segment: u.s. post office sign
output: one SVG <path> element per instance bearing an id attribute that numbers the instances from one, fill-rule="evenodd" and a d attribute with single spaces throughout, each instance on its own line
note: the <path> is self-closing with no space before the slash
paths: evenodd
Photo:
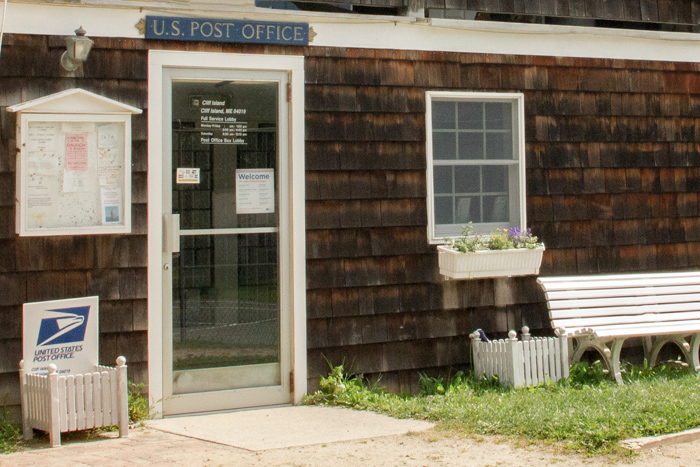
<path id="1" fill-rule="evenodd" d="M 95 372 L 94 366 L 98 363 L 98 296 L 72 299 L 41 302 L 25 303 L 23 307 L 23 350 L 24 368 L 27 373 L 40 374 L 47 374 L 49 364 L 55 364 L 59 374 L 81 374 Z"/>
<path id="2" fill-rule="evenodd" d="M 190 41 L 235 42 L 263 43 L 270 44 L 308 45 L 310 39 L 310 29 L 308 24 L 300 23 L 248 21 L 244 20 L 211 19 L 176 17 L 146 16 L 145 39 Z"/>

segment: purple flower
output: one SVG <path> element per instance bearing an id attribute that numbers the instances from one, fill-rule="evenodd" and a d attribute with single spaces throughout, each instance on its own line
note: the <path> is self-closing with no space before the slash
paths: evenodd
<path id="1" fill-rule="evenodd" d="M 513 227 L 507 230 L 509 238 L 514 242 L 516 248 L 524 244 L 530 243 L 532 239 L 532 233 L 530 228 L 523 230 L 518 227 Z"/>

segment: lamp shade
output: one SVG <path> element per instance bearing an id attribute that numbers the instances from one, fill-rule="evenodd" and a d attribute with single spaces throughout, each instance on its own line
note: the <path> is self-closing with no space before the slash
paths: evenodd
<path id="1" fill-rule="evenodd" d="M 76 35 L 72 36 L 66 37 L 66 52 L 64 53 L 61 61 L 64 68 L 69 71 L 73 71 L 79 67 L 87 58 L 94 43 L 91 39 L 85 36 L 86 31 L 81 27 L 75 30 Z"/>

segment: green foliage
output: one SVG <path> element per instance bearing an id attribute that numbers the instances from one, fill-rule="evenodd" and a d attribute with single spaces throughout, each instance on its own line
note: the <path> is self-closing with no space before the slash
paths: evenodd
<path id="1" fill-rule="evenodd" d="M 364 385 L 362 375 L 349 375 L 345 373 L 344 366 L 340 365 L 335 367 L 331 366 L 331 370 L 328 376 L 320 378 L 320 389 L 312 395 L 306 397 L 305 402 L 312 404 L 342 405 L 351 407 L 360 408 L 364 405 L 370 403 L 375 393 Z"/>
<path id="2" fill-rule="evenodd" d="M 142 390 L 145 384 L 138 384 L 128 381 L 128 398 L 129 420 L 131 424 L 141 423 L 151 417 L 152 406 L 148 403 L 148 399 L 142 395 Z"/>
<path id="3" fill-rule="evenodd" d="M 504 250 L 511 249 L 515 248 L 515 244 L 512 239 L 511 240 L 506 231 L 499 229 L 490 235 L 488 242 L 488 249 L 493 250 Z"/>
<path id="4" fill-rule="evenodd" d="M 674 379 L 686 377 L 690 371 L 687 364 L 681 361 L 672 361 L 664 362 L 656 366 L 650 366 L 645 359 L 643 367 L 629 366 L 622 374 L 624 381 L 645 380 L 651 380 L 660 377 L 668 379 Z"/>
<path id="5" fill-rule="evenodd" d="M 462 237 L 454 239 L 446 239 L 449 246 L 453 249 L 463 253 L 480 251 L 481 250 L 498 250 L 519 249 L 524 248 L 533 249 L 542 246 L 537 237 L 533 235 L 530 229 L 524 231 L 517 227 L 509 229 L 498 229 L 488 235 L 473 235 L 473 223 L 471 221 L 463 227 Z"/>
<path id="6" fill-rule="evenodd" d="M 448 378 L 436 377 L 431 377 L 419 372 L 420 391 L 419 396 L 439 395 L 443 395 L 452 391 L 465 384 L 469 378 L 463 371 L 457 371 L 454 375 Z"/>
<path id="7" fill-rule="evenodd" d="M 20 429 L 12 424 L 8 419 L 8 412 L 6 407 L 4 407 L 2 417 L 0 420 L 0 450 L 6 454 L 16 451 L 21 444 Z"/>
<path id="8" fill-rule="evenodd" d="M 611 379 L 606 377 L 605 369 L 600 361 L 597 361 L 592 364 L 588 364 L 587 362 L 578 362 L 570 366 L 568 380 L 562 380 L 562 384 L 568 384 L 575 388 L 580 389 L 585 386 L 605 386 L 607 381 L 611 381 Z"/>
<path id="9" fill-rule="evenodd" d="M 420 374 L 421 391 L 419 396 L 397 395 L 366 387 L 360 377 L 348 377 L 341 367 L 332 368 L 328 377 L 321 378 L 321 390 L 306 399 L 307 403 L 342 405 L 384 413 L 401 418 L 415 418 L 431 420 L 438 424 L 467 434 L 500 435 L 523 437 L 533 441 L 556 442 L 569 449 L 590 453 L 625 453 L 618 443 L 624 439 L 673 433 L 700 426 L 700 381 L 694 372 L 684 369 L 674 362 L 656 367 L 628 367 L 625 372 L 626 385 L 613 384 L 600 363 L 589 364 L 581 363 L 572 366 L 569 379 L 556 383 L 545 384 L 535 388 L 513 389 L 501 386 L 497 379 L 475 378 L 458 373 L 450 378 L 435 378 Z"/>

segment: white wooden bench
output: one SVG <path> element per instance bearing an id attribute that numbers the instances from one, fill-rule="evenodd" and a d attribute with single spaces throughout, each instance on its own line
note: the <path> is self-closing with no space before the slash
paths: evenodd
<path id="1" fill-rule="evenodd" d="M 555 277 L 540 277 L 538 282 L 544 290 L 548 305 L 552 327 L 565 329 L 572 349 L 569 353 L 571 363 L 579 361 L 586 350 L 592 347 L 600 352 L 604 364 L 613 375 L 618 383 L 622 384 L 620 354 L 624 341 L 631 337 L 642 337 L 646 359 L 650 365 L 655 365 L 663 345 L 674 342 L 681 350 L 686 360 L 696 371 L 700 371 L 698 352 L 700 347 L 700 272 Z"/>

